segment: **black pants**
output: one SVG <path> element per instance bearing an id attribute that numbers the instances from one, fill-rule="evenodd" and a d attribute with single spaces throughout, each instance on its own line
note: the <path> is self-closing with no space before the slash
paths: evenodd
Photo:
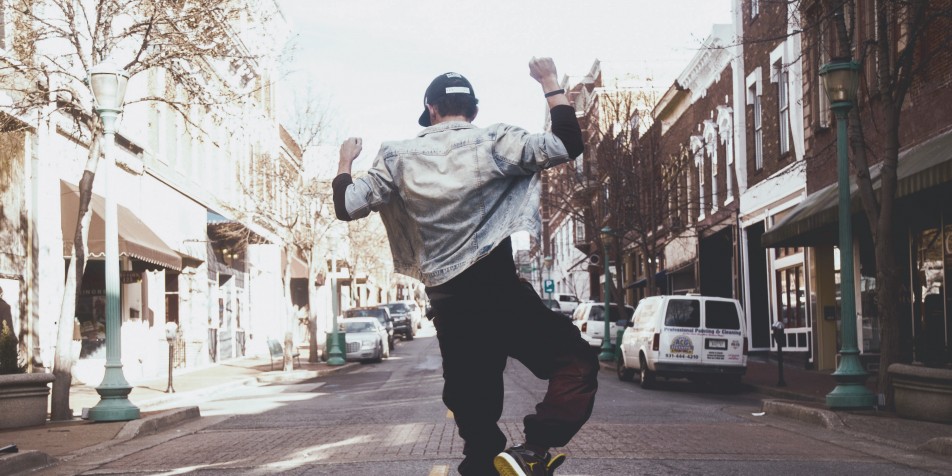
<path id="1" fill-rule="evenodd" d="M 590 417 L 597 388 L 598 363 L 596 357 L 569 319 L 547 308 L 529 284 L 518 280 L 511 254 L 511 244 L 507 240 L 488 256 L 449 283 L 427 289 L 436 316 L 434 321 L 442 355 L 444 380 L 443 401 L 453 413 L 461 437 L 464 441 L 464 459 L 458 468 L 462 475 L 496 474 L 492 466 L 492 458 L 506 448 L 506 438 L 497 424 L 503 409 L 503 373 L 509 356 L 517 359 L 539 378 L 548 380 L 547 394 L 536 407 L 536 413 L 524 417 L 526 443 L 546 447 L 565 446 Z"/>

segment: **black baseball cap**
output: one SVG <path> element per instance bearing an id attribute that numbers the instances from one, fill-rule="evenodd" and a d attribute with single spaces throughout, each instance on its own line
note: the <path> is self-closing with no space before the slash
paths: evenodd
<path id="1" fill-rule="evenodd" d="M 449 94 L 466 94 L 476 100 L 473 88 L 468 80 L 459 73 L 449 72 L 437 76 L 430 84 L 426 91 L 424 98 L 424 109 L 418 121 L 419 125 L 426 127 L 432 126 L 429 116 L 429 112 L 426 105 L 434 102 L 438 99 Z"/>

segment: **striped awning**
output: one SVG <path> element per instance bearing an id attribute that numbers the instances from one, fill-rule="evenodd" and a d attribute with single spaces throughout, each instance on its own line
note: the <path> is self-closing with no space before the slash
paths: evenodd
<path id="1" fill-rule="evenodd" d="M 762 237 L 762 245 L 766 247 L 811 246 L 826 243 L 834 243 L 837 238 L 838 208 L 839 186 L 835 183 L 808 196 L 805 200 L 795 207 L 778 223 L 765 232 Z M 899 199 L 952 181 L 952 130 L 901 153 L 898 161 L 896 198 Z M 855 180 L 850 186 L 851 214 L 861 213 L 862 206 Z M 880 189 L 880 163 L 870 168 L 874 191 Z"/>

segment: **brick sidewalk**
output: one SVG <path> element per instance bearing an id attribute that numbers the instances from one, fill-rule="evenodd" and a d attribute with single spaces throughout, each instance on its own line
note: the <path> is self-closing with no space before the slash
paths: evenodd
<path id="1" fill-rule="evenodd" d="M 174 407 L 177 403 L 198 396 L 215 394 L 236 386 L 257 382 L 299 381 L 349 369 L 359 364 L 350 363 L 334 368 L 322 362 L 309 364 L 307 349 L 302 349 L 299 365 L 291 373 L 272 369 L 269 357 L 247 357 L 193 369 L 182 369 L 173 373 L 173 386 L 175 393 L 166 393 L 168 376 L 129 383 L 133 388 L 128 398 L 141 412 L 141 418 L 130 422 L 95 422 L 79 419 L 83 409 L 95 406 L 101 400 L 93 385 L 78 384 L 71 387 L 70 404 L 74 414 L 74 420 L 47 423 L 40 426 L 0 430 L 0 446 L 15 444 L 21 453 L 0 455 L 0 475 L 27 470 L 36 461 L 46 461 L 45 456 L 56 458 L 68 458 L 91 448 L 119 440 L 124 427 L 129 434 L 129 427 L 141 426 L 151 423 L 152 431 L 162 431 L 164 425 L 174 425 L 180 421 L 181 416 L 169 418 L 171 413 L 185 414 L 186 408 L 169 411 L 158 411 L 159 407 Z M 39 452 L 45 458 L 35 458 Z"/>

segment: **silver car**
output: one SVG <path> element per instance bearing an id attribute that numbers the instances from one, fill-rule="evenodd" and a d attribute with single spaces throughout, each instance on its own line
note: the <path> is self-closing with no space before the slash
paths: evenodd
<path id="1" fill-rule="evenodd" d="M 345 333 L 346 355 L 346 361 L 379 362 L 386 358 L 389 358 L 390 350 L 387 338 L 387 331 L 376 318 L 370 317 L 345 318 L 341 322 L 342 329 Z"/>

